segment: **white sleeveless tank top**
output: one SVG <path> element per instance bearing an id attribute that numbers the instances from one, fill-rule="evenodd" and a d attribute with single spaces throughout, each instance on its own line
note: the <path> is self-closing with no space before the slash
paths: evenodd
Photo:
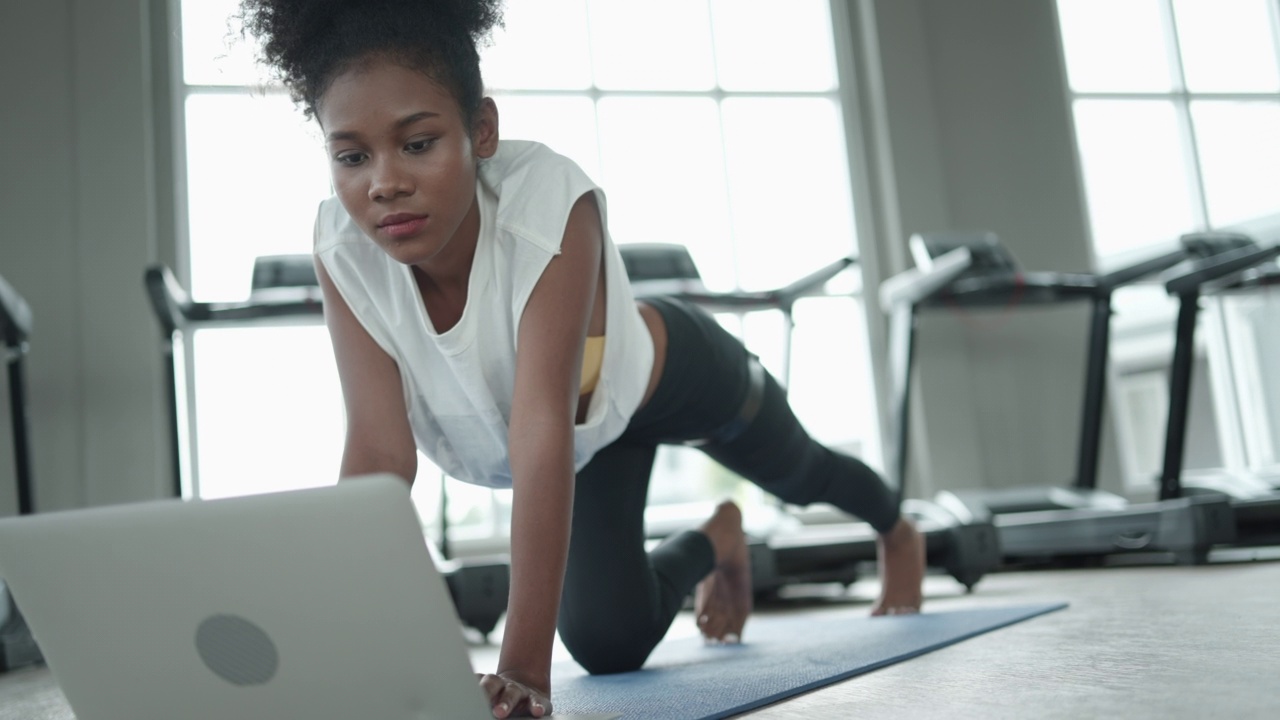
<path id="1" fill-rule="evenodd" d="M 580 470 L 597 451 L 621 435 L 641 401 L 651 372 L 654 351 L 648 330 L 637 310 L 621 257 L 609 235 L 604 194 L 576 164 L 539 143 L 502 140 L 495 155 L 479 164 L 477 186 L 481 225 L 462 318 L 444 334 L 434 330 L 409 266 L 397 262 L 363 234 L 334 196 L 321 203 L 316 219 L 314 251 L 361 325 L 399 367 L 409 420 L 418 449 L 454 479 L 496 488 L 511 487 L 508 441 L 520 319 L 532 291 L 552 257 L 558 254 L 571 207 L 583 194 L 594 192 L 603 222 L 606 295 L 606 337 L 602 368 L 584 422 L 574 429 L 574 468 Z"/>

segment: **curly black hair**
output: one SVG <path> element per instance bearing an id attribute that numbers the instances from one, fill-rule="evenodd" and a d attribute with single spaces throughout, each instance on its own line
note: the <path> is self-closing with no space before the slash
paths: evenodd
<path id="1" fill-rule="evenodd" d="M 477 45 L 486 40 L 492 28 L 502 23 L 502 0 L 241 0 L 242 33 L 261 40 L 261 60 L 274 71 L 309 118 L 314 116 L 321 97 L 337 76 L 372 58 L 382 57 L 422 72 L 449 91 L 458 102 L 464 120 L 469 128 L 484 96 Z"/>

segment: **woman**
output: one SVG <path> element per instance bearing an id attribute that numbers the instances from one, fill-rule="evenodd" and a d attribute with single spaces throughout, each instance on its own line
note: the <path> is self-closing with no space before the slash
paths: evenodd
<path id="1" fill-rule="evenodd" d="M 680 301 L 632 299 L 621 257 L 608 234 L 605 195 L 575 164 L 536 143 L 499 141 L 497 107 L 483 95 L 476 44 L 500 18 L 499 2 L 395 0 L 291 1 L 243 0 L 245 26 L 263 42 L 264 57 L 324 134 L 336 196 L 322 203 L 316 220 L 315 256 L 346 406 L 348 427 L 341 476 L 391 471 L 413 482 L 418 449 L 459 480 L 513 489 L 510 598 L 498 671 L 479 678 L 497 717 L 550 715 L 550 662 L 555 630 L 578 662 L 595 674 L 640 668 L 692 590 L 700 631 L 711 641 L 737 641 L 751 609 L 750 570 L 739 509 L 727 501 L 699 529 L 675 535 L 649 554 L 644 549 L 643 514 L 649 476 L 657 444 L 697 440 L 710 456 L 788 503 L 828 502 L 867 520 L 879 531 L 883 589 L 873 614 L 918 611 L 925 547 L 916 528 L 900 517 L 893 494 L 867 465 L 814 443 L 795 419 L 780 388 L 738 342 L 705 313 Z"/>

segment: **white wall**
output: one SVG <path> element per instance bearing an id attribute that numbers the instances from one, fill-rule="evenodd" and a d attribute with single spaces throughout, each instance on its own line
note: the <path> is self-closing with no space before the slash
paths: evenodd
<path id="1" fill-rule="evenodd" d="M 872 195 L 877 204 L 876 234 L 862 241 L 875 244 L 880 278 L 910 267 L 904 240 L 916 231 L 949 230 L 994 230 L 1027 270 L 1087 271 L 1090 267 L 1088 235 L 1052 0 L 851 0 L 862 67 L 858 97 L 864 105 L 866 152 L 872 163 Z M 1068 481 L 1074 475 L 1088 310 L 1082 305 L 1013 313 L 933 311 L 922 316 L 918 345 L 913 467 L 908 493 L 928 497 L 935 489 Z M 1108 486 L 1119 484 L 1118 465 L 1108 442 L 1102 473 Z"/>
<path id="2" fill-rule="evenodd" d="M 0 153 L 7 161 L 0 170 L 0 272 L 26 298 L 34 313 L 28 384 L 37 510 L 48 510 L 163 496 L 168 488 L 159 335 L 142 290 L 142 268 L 156 256 L 155 152 L 150 44 L 150 4 L 144 0 L 6 0 L 0 8 Z M 0 516 L 16 509 L 9 427 L 5 422 L 0 455 Z"/>

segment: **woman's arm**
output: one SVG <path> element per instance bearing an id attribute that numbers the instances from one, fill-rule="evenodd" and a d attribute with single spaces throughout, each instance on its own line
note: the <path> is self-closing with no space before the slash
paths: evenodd
<path id="1" fill-rule="evenodd" d="M 509 431 L 509 449 L 514 491 L 511 532 L 511 592 L 498 673 L 549 696 L 551 654 L 569 544 L 574 482 L 573 429 L 578 399 L 583 346 L 600 276 L 604 232 L 594 195 L 586 194 L 575 203 L 569 215 L 560 254 L 552 259 L 532 293 L 520 321 L 514 396 Z M 502 695 L 494 698 L 496 716 L 527 709 L 536 715 L 550 714 L 550 706 L 534 707 L 543 700 L 535 698 L 524 708 L 519 690 L 513 690 L 504 713 Z"/>
<path id="2" fill-rule="evenodd" d="M 395 362 L 371 337 L 354 315 L 317 258 L 316 270 L 324 301 L 324 314 L 333 345 L 346 411 L 346 437 L 339 478 L 379 472 L 394 473 L 412 484 L 417 472 L 417 454 L 407 416 L 399 370 Z"/>

